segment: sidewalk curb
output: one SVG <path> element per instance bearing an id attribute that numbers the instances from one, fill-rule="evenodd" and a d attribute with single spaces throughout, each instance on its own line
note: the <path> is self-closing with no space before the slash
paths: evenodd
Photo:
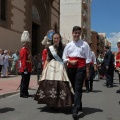
<path id="1" fill-rule="evenodd" d="M 10 92 L 2 94 L 0 94 L 0 99 L 3 98 L 5 98 L 12 95 L 16 94 L 20 92 L 20 90 L 18 90 L 16 91 Z M 29 90 L 37 90 L 37 86 L 33 86 L 35 87 L 29 87 Z"/>
<path id="2" fill-rule="evenodd" d="M 4 94 L 0 94 L 0 99 L 3 98 L 5 98 L 12 95 L 19 93 L 19 91 L 16 91 L 7 93 Z"/>

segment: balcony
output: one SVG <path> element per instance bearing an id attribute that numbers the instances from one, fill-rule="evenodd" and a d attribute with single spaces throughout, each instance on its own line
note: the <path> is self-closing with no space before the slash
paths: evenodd
<path id="1" fill-rule="evenodd" d="M 84 21 L 83 25 L 83 29 L 87 29 L 87 25 Z"/>
<path id="2" fill-rule="evenodd" d="M 87 9 L 87 0 L 82 0 L 82 4 L 85 9 Z"/>
<path id="3" fill-rule="evenodd" d="M 87 29 L 83 27 L 82 28 L 82 33 L 87 35 Z"/>
<path id="4" fill-rule="evenodd" d="M 82 16 L 84 20 L 87 20 L 87 12 L 84 10 L 83 9 Z"/>

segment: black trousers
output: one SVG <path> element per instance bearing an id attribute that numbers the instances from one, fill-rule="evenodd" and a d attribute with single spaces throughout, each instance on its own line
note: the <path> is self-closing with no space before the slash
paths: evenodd
<path id="1" fill-rule="evenodd" d="M 39 81 L 41 73 L 42 73 L 42 69 L 41 68 L 37 68 L 37 81 Z"/>
<path id="2" fill-rule="evenodd" d="M 1 73 L 3 65 L 0 65 L 0 73 Z"/>
<path id="3" fill-rule="evenodd" d="M 81 67 L 83 68 L 68 68 L 67 71 L 69 80 L 70 80 L 74 90 L 75 91 L 74 100 L 73 113 L 78 113 L 79 111 L 82 107 L 82 100 L 81 102 L 82 96 L 82 90 L 83 82 L 85 78 L 86 74 L 86 67 Z"/>
<path id="4" fill-rule="evenodd" d="M 93 87 L 93 80 L 95 75 L 94 66 L 92 65 L 90 65 L 90 75 L 89 79 L 85 81 L 86 88 L 89 92 L 89 89 L 91 91 Z"/>
<path id="5" fill-rule="evenodd" d="M 107 69 L 105 67 L 105 70 L 106 82 L 107 85 L 112 85 L 113 83 L 113 67 L 109 66 L 111 67 Z"/>
<path id="6" fill-rule="evenodd" d="M 120 73 L 118 73 L 119 81 L 119 86 L 120 84 Z"/>
<path id="7" fill-rule="evenodd" d="M 21 75 L 22 77 L 20 87 L 20 95 L 24 95 L 28 96 L 28 90 L 29 86 L 30 78 L 31 73 L 29 71 L 28 74 L 24 74 L 22 71 Z"/>

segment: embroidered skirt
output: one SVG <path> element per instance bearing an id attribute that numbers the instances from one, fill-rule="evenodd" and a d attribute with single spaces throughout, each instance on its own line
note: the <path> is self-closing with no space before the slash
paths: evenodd
<path id="1" fill-rule="evenodd" d="M 67 76 L 66 71 L 63 65 L 62 65 L 58 62 L 54 60 L 52 60 L 46 67 L 42 74 L 42 76 L 39 82 L 39 86 L 34 99 L 38 101 L 38 104 L 45 104 L 52 107 L 65 107 L 72 106 L 73 100 L 73 94 L 74 94 L 73 90 L 71 86 L 71 84 Z"/>

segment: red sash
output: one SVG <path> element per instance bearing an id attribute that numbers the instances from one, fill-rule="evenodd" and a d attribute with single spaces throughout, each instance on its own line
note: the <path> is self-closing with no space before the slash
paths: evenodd
<path id="1" fill-rule="evenodd" d="M 68 68 L 80 68 L 85 66 L 86 65 L 86 61 L 85 58 L 73 57 L 68 57 L 70 61 L 71 60 L 77 60 L 77 64 L 76 65 L 72 65 L 68 63 Z"/>
<path id="2" fill-rule="evenodd" d="M 90 64 L 93 65 L 93 61 L 91 61 Z"/>
<path id="3" fill-rule="evenodd" d="M 120 53 L 118 52 L 116 56 L 116 67 L 120 67 Z"/>

